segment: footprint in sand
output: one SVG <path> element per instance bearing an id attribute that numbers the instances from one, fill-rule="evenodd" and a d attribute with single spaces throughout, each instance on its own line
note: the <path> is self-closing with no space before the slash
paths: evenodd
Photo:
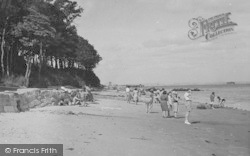
<path id="1" fill-rule="evenodd" d="M 92 142 L 89 142 L 85 141 L 86 142 L 83 142 L 88 144 Z"/>
<path id="2" fill-rule="evenodd" d="M 74 151 L 73 150 L 75 149 L 73 148 L 68 148 L 66 150 Z"/>

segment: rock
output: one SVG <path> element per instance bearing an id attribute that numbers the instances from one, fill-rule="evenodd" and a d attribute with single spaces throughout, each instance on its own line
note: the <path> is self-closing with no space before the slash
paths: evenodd
<path id="1" fill-rule="evenodd" d="M 4 106 L 0 105 L 0 113 L 3 112 L 4 112 Z"/>
<path id="2" fill-rule="evenodd" d="M 41 101 L 40 101 L 36 99 L 34 100 L 33 101 L 29 103 L 29 108 L 35 108 L 33 107 L 37 106 L 41 104 Z"/>
<path id="3" fill-rule="evenodd" d="M 62 99 L 64 100 L 65 104 L 65 105 L 69 105 L 71 101 L 71 97 L 67 94 L 61 90 L 52 89 L 48 90 L 41 90 L 37 88 L 27 88 L 23 89 L 19 89 L 16 91 L 0 92 L 0 112 L 20 112 L 29 110 L 29 108 L 42 107 L 44 107 L 50 105 L 57 105 L 58 102 Z M 4 107 L 7 106 L 9 107 Z"/>
<path id="4" fill-rule="evenodd" d="M 13 106 L 4 106 L 4 112 L 9 113 L 13 113 L 18 112 L 17 108 Z"/>
<path id="5" fill-rule="evenodd" d="M 0 104 L 4 106 L 11 106 L 10 99 L 9 95 L 5 93 L 1 94 L 0 95 Z"/>
<path id="6" fill-rule="evenodd" d="M 17 89 L 16 93 L 17 92 L 19 94 L 30 92 L 39 92 L 40 89 L 36 88 L 20 88 L 22 89 Z"/>

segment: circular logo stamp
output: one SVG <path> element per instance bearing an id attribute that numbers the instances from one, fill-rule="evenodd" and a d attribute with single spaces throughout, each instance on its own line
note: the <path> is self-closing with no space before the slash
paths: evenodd
<path id="1" fill-rule="evenodd" d="M 9 148 L 5 148 L 5 153 L 11 153 L 11 149 Z"/>

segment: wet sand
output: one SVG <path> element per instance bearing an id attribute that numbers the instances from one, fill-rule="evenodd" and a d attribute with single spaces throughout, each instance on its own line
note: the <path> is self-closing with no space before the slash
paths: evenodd
<path id="1" fill-rule="evenodd" d="M 160 155 L 183 156 L 250 156 L 250 112 L 246 111 L 225 108 L 223 109 L 206 110 L 192 109 L 190 120 L 193 125 L 188 125 L 184 124 L 184 118 L 185 110 L 184 105 L 180 105 L 179 118 L 162 118 L 160 104 L 154 104 L 153 112 L 148 114 L 145 111 L 145 103 L 139 102 L 137 106 L 133 103 L 129 104 L 120 100 L 99 98 L 96 102 L 91 104 L 87 107 L 71 106 L 53 106 L 33 109 L 28 112 L 18 113 L 4 113 L 0 114 L 0 125 L 1 129 L 0 140 L 0 144 L 26 144 L 30 143 L 39 144 L 64 144 L 64 156 L 114 156 L 118 155 L 125 156 L 142 156 Z"/>

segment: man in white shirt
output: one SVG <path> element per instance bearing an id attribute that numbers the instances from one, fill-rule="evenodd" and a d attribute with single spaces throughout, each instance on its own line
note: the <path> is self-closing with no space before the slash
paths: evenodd
<path id="1" fill-rule="evenodd" d="M 191 109 L 191 90 L 189 90 L 184 94 L 185 104 L 187 111 L 185 117 L 185 124 L 191 125 L 189 124 L 191 124 L 188 119 L 189 119 L 189 117 Z"/>

